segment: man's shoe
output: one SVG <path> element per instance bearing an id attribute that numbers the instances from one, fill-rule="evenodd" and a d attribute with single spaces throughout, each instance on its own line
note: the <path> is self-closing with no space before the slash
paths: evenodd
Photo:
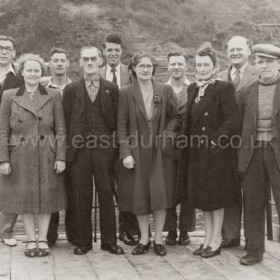
<path id="1" fill-rule="evenodd" d="M 206 248 L 207 249 L 203 251 L 201 255 L 202 258 L 210 258 L 220 254 L 221 252 L 221 246 L 217 248 L 217 249 L 213 251 L 212 249 L 213 248 L 209 246 Z"/>
<path id="2" fill-rule="evenodd" d="M 82 255 L 86 254 L 89 250 L 92 250 L 92 244 L 91 244 L 87 246 L 77 246 L 74 250 L 74 254 L 78 255 Z"/>
<path id="3" fill-rule="evenodd" d="M 168 245 L 169 245 L 173 246 L 177 244 L 177 232 L 172 230 L 173 231 L 169 231 L 167 236 L 165 240 L 165 244 Z"/>
<path id="4" fill-rule="evenodd" d="M 104 250 L 108 251 L 112 254 L 118 254 L 116 255 L 124 254 L 124 251 L 119 245 L 115 244 L 110 244 L 102 243 L 101 245 L 101 249 Z"/>
<path id="5" fill-rule="evenodd" d="M 183 231 L 182 232 L 181 230 L 180 235 L 178 242 L 179 245 L 185 246 L 190 244 L 190 239 L 188 233 L 189 232 Z"/>
<path id="6" fill-rule="evenodd" d="M 8 246 L 13 247 L 17 245 L 17 240 L 13 237 L 11 238 L 2 238 L 3 243 Z"/>
<path id="7" fill-rule="evenodd" d="M 125 232 L 123 232 L 119 234 L 119 240 L 124 242 L 124 244 L 131 246 L 133 246 L 137 244 L 137 242 L 133 237 L 129 235 Z"/>
<path id="8" fill-rule="evenodd" d="M 139 255 L 144 254 L 145 251 L 149 251 L 151 243 L 150 241 L 145 245 L 141 243 L 138 243 L 136 247 L 132 250 L 132 255 Z"/>
<path id="9" fill-rule="evenodd" d="M 223 248 L 227 248 L 236 247 L 240 245 L 240 238 L 234 238 L 236 239 L 227 240 L 223 240 L 221 246 Z"/>
<path id="10" fill-rule="evenodd" d="M 253 265 L 262 261 L 263 261 L 263 255 L 255 256 L 246 255 L 242 257 L 239 262 L 240 262 L 240 264 L 248 266 L 251 265 Z"/>

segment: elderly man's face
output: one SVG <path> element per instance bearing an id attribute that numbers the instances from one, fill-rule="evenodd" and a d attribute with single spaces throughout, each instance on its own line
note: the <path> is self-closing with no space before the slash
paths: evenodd
<path id="1" fill-rule="evenodd" d="M 80 61 L 80 65 L 83 69 L 85 74 L 88 75 L 94 75 L 98 73 L 99 73 L 99 68 L 102 63 L 102 60 L 96 48 L 90 48 L 88 49 L 84 49 L 81 54 Z"/>
<path id="2" fill-rule="evenodd" d="M 250 55 L 250 50 L 247 44 L 244 40 L 239 39 L 235 39 L 229 42 L 227 56 L 231 64 L 232 65 L 237 68 L 239 68 L 243 66 L 248 60 L 248 56 Z"/>
<path id="3" fill-rule="evenodd" d="M 269 80 L 276 77 L 278 74 L 279 68 L 279 64 L 277 59 L 275 58 L 271 58 L 257 55 L 256 58 L 256 65 L 260 73 L 262 79 L 263 78 L 265 80 Z"/>

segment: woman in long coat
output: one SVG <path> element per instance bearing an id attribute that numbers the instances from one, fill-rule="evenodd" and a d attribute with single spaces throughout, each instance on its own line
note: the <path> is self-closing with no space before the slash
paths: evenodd
<path id="1" fill-rule="evenodd" d="M 156 254 L 161 255 L 166 255 L 166 250 L 162 244 L 162 232 L 165 221 L 166 213 L 166 209 L 174 206 L 174 199 L 173 194 L 174 170 L 172 152 L 172 142 L 181 124 L 181 118 L 177 110 L 177 104 L 171 87 L 156 82 L 152 80 L 152 75 L 154 71 L 153 57 L 146 52 L 135 53 L 132 59 L 132 70 L 137 79 L 134 83 L 120 90 L 118 120 L 118 137 L 120 145 L 120 157 L 121 163 L 119 183 L 119 207 L 121 211 L 133 212 L 137 217 L 141 233 L 141 238 L 139 243 L 132 252 L 132 254 L 142 254 L 150 248 L 149 231 L 149 214 L 153 213 L 155 224 L 155 237 L 154 246 Z"/>
<path id="2" fill-rule="evenodd" d="M 222 239 L 221 235 L 221 231 L 223 220 L 224 208 L 229 208 L 233 206 L 235 201 L 239 183 L 237 169 L 235 142 L 238 138 L 240 131 L 240 124 L 238 116 L 238 110 L 235 98 L 235 89 L 233 85 L 216 79 L 217 70 L 218 72 L 216 53 L 209 47 L 205 47 L 197 51 L 195 58 L 195 69 L 198 78 L 196 82 L 190 85 L 188 89 L 188 100 L 184 125 L 184 134 L 187 138 L 187 147 L 183 150 L 180 162 L 178 178 L 179 185 L 179 189 L 185 188 L 190 203 L 192 207 L 203 210 L 205 222 L 206 235 L 204 242 L 194 254 L 207 258 L 219 254 Z"/>
<path id="3" fill-rule="evenodd" d="M 48 255 L 47 234 L 51 213 L 56 212 L 65 208 L 65 201 L 64 178 L 61 173 L 65 168 L 66 149 L 65 144 L 65 124 L 61 96 L 58 91 L 41 87 L 39 82 L 44 70 L 44 61 L 38 55 L 28 54 L 19 59 L 19 70 L 24 79 L 24 83 L 22 87 L 4 91 L 1 105 L 0 118 L 0 208 L 9 212 L 21 214 L 28 240 L 25 255 L 29 257 Z M 34 221 L 35 215 L 38 215 L 39 235 L 37 248 Z"/>

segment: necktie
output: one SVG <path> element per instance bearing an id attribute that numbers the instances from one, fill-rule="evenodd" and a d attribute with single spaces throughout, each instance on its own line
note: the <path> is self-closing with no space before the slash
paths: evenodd
<path id="1" fill-rule="evenodd" d="M 240 71 L 238 68 L 235 73 L 235 77 L 233 83 L 234 81 L 235 88 L 237 88 L 239 84 L 241 79 L 240 75 Z"/>
<path id="2" fill-rule="evenodd" d="M 112 82 L 116 84 L 117 84 L 117 79 L 116 75 L 115 71 L 116 73 L 116 68 L 112 68 L 111 71 L 113 75 L 113 79 Z"/>

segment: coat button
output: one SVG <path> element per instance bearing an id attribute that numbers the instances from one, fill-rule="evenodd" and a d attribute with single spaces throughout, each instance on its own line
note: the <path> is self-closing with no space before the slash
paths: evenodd
<path id="1" fill-rule="evenodd" d="M 40 116 L 37 118 L 41 121 L 43 118 Z"/>
<path id="2" fill-rule="evenodd" d="M 42 141 L 44 139 L 44 135 L 41 135 L 40 138 Z"/>
<path id="3" fill-rule="evenodd" d="M 25 139 L 22 135 L 22 137 L 20 137 L 20 141 L 22 142 L 26 140 Z"/>
<path id="4" fill-rule="evenodd" d="M 208 112 L 205 112 L 204 115 L 207 116 L 208 116 Z"/>
<path id="5" fill-rule="evenodd" d="M 23 121 L 23 119 L 19 118 L 18 120 L 21 124 Z"/>
<path id="6" fill-rule="evenodd" d="M 202 127 L 202 131 L 205 131 L 207 129 L 204 127 Z"/>

